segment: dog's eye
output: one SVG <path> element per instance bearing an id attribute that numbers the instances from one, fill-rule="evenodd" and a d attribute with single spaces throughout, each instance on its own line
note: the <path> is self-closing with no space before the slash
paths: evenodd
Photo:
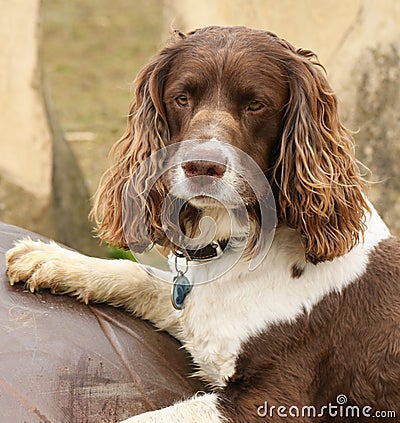
<path id="1" fill-rule="evenodd" d="M 264 104 L 259 101 L 255 100 L 253 101 L 251 101 L 248 105 L 248 110 L 254 112 L 261 110 L 263 107 L 264 109 Z"/>
<path id="2" fill-rule="evenodd" d="M 185 107 L 189 105 L 189 101 L 187 96 L 185 95 L 179 95 L 175 100 L 178 105 L 182 107 Z"/>

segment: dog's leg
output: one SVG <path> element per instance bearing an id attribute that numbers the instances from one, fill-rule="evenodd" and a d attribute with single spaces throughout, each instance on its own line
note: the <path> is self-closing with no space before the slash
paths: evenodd
<path id="1" fill-rule="evenodd" d="M 226 421 L 219 412 L 217 406 L 217 394 L 206 394 L 201 396 L 196 396 L 190 399 L 166 408 L 138 415 L 123 421 L 122 423 L 221 423 Z"/>
<path id="2" fill-rule="evenodd" d="M 25 282 L 32 292 L 40 288 L 48 288 L 54 293 L 73 295 L 85 303 L 92 302 L 106 302 L 114 306 L 122 307 L 135 315 L 151 321 L 161 329 L 166 330 L 179 339 L 180 326 L 178 318 L 179 314 L 174 309 L 170 300 L 171 285 L 155 276 L 156 271 L 129 260 L 114 260 L 95 258 L 83 255 L 77 252 L 65 249 L 53 242 L 47 243 L 26 239 L 17 242 L 14 247 L 6 253 L 7 273 L 11 284 L 21 281 Z M 164 272 L 167 278 L 168 273 Z"/>

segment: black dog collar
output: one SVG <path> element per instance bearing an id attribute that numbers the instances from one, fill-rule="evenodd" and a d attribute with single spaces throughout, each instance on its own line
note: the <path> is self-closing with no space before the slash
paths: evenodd
<path id="1" fill-rule="evenodd" d="M 175 309 L 182 310 L 184 306 L 184 302 L 187 296 L 190 292 L 192 288 L 192 285 L 190 281 L 185 275 L 188 268 L 187 261 L 207 261 L 221 256 L 229 241 L 224 240 L 217 242 L 213 242 L 202 248 L 192 250 L 187 248 L 185 252 L 177 251 L 175 254 L 175 267 L 177 274 L 173 279 L 173 285 L 171 293 L 171 301 Z M 178 269 L 177 260 L 179 258 L 186 258 L 186 270 L 184 271 Z"/>
<path id="2" fill-rule="evenodd" d="M 219 241 L 215 241 L 201 248 L 197 249 L 186 249 L 184 252 L 180 251 L 176 251 L 175 255 L 180 258 L 185 258 L 190 261 L 198 261 L 209 260 L 220 257 L 228 244 L 228 240 L 221 240 Z"/>

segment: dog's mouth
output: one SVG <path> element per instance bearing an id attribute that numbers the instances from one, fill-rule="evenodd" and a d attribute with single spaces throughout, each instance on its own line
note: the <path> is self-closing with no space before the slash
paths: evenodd
<path id="1" fill-rule="evenodd" d="M 188 202 L 193 206 L 200 209 L 219 208 L 223 208 L 224 206 L 222 203 L 214 198 L 207 195 L 197 195 L 199 196 L 194 196 L 189 199 Z"/>
<path id="2" fill-rule="evenodd" d="M 165 184 L 168 190 L 169 195 L 186 201 L 198 208 L 216 208 L 223 207 L 231 209 L 255 203 L 257 199 L 250 187 L 237 178 L 233 179 L 228 173 L 221 178 L 207 175 L 202 175 L 190 177 L 180 175 L 179 169 L 171 169 L 165 176 Z"/>

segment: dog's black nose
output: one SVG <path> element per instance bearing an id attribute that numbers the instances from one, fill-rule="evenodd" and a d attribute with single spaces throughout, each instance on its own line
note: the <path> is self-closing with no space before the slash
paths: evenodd
<path id="1" fill-rule="evenodd" d="M 186 177 L 203 176 L 209 176 L 219 178 L 223 176 L 226 170 L 226 166 L 223 164 L 210 161 L 202 160 L 198 160 L 194 161 L 190 161 L 186 162 L 181 165 Z"/>

